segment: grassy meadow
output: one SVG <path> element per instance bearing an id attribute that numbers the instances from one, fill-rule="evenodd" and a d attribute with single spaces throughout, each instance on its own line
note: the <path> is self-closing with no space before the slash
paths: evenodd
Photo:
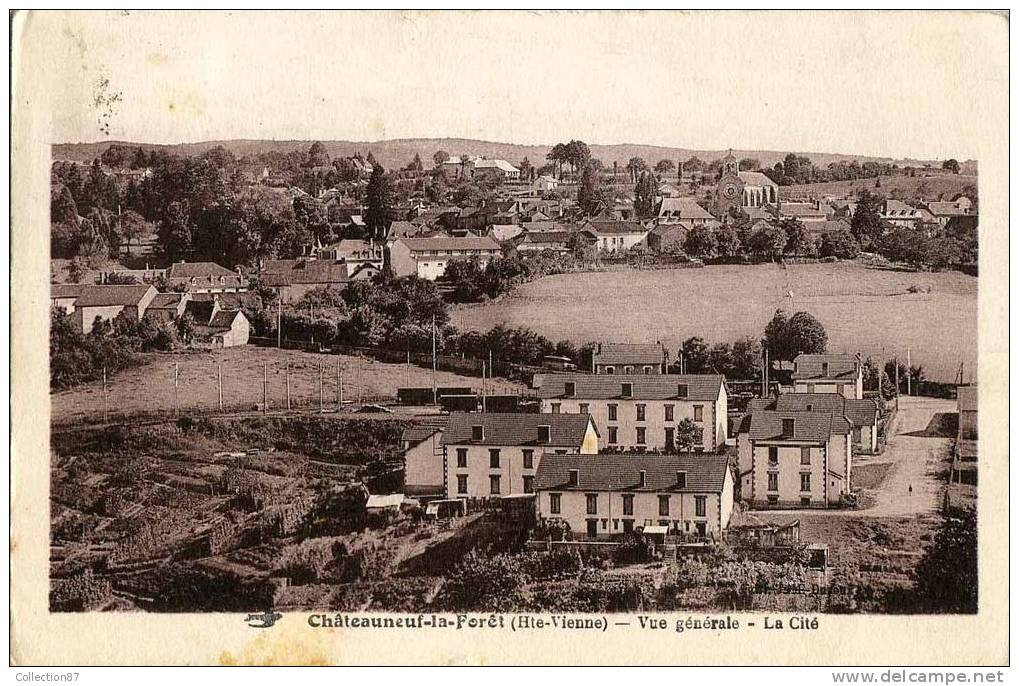
<path id="1" fill-rule="evenodd" d="M 744 335 L 759 336 L 776 309 L 810 312 L 826 326 L 831 351 L 860 352 L 878 359 L 905 358 L 909 347 L 914 365 L 923 365 L 928 379 L 952 381 L 962 361 L 968 374 L 976 368 L 977 344 L 977 278 L 957 272 L 923 273 L 872 268 L 856 263 L 813 263 L 797 265 L 721 265 L 695 269 L 590 272 L 550 276 L 524 285 L 495 301 L 463 307 L 453 313 L 452 321 L 469 329 L 486 330 L 498 324 L 528 327 L 553 340 L 568 339 L 578 344 L 590 341 L 663 341 L 673 354 L 687 337 L 700 336 L 710 343 L 729 342 Z M 911 285 L 930 287 L 930 293 L 908 293 Z"/>

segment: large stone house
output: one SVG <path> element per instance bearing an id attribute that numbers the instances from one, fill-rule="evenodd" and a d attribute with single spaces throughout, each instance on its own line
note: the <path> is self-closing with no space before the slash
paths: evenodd
<path id="1" fill-rule="evenodd" d="M 530 413 L 451 413 L 442 438 L 445 471 L 444 486 L 446 498 L 495 498 L 508 495 L 533 493 L 534 474 L 544 456 L 557 453 L 594 454 L 598 448 L 598 433 L 590 416 L 576 415 L 546 415 Z"/>
<path id="2" fill-rule="evenodd" d="M 592 356 L 592 371 L 596 374 L 665 374 L 668 362 L 668 353 L 660 341 L 653 344 L 644 344 L 599 342 L 595 346 Z"/>
<path id="3" fill-rule="evenodd" d="M 437 236 L 429 238 L 407 238 L 394 241 L 389 249 L 391 269 L 396 276 L 404 276 L 415 275 L 426 280 L 434 280 L 444 275 L 448 263 L 454 259 L 463 259 L 476 258 L 482 266 L 502 254 L 501 245 L 489 237 L 462 237 Z"/>
<path id="4" fill-rule="evenodd" d="M 851 422 L 843 415 L 830 411 L 799 411 L 755 410 L 741 421 L 737 439 L 738 460 L 742 500 L 754 507 L 811 508 L 824 508 L 836 505 L 851 491 L 852 459 Z"/>
<path id="5" fill-rule="evenodd" d="M 859 355 L 845 354 L 800 354 L 794 360 L 794 368 L 792 377 L 795 393 L 837 393 L 848 398 L 863 399 L 863 366 Z"/>
<path id="6" fill-rule="evenodd" d="M 600 539 L 617 537 L 635 531 L 701 539 L 710 538 L 718 540 L 728 525 L 733 510 L 734 480 L 725 455 L 661 455 L 599 454 L 595 455 L 547 455 L 538 467 L 534 485 L 537 496 L 537 508 L 540 519 L 566 521 L 575 538 Z"/>
<path id="7" fill-rule="evenodd" d="M 132 322 L 138 322 L 144 317 L 146 310 L 158 293 L 152 285 L 92 285 L 84 287 L 71 305 L 64 307 L 67 312 L 69 307 L 75 327 L 83 333 L 88 333 L 93 329 L 96 319 L 110 322 L 121 316 Z"/>
<path id="8" fill-rule="evenodd" d="M 184 290 L 191 293 L 241 292 L 247 290 L 247 281 L 238 273 L 211 262 L 182 262 L 172 263 L 165 273 L 165 278 L 168 288 L 174 290 Z"/>
<path id="9" fill-rule="evenodd" d="M 607 375 L 576 373 L 540 375 L 537 393 L 540 399 L 542 413 L 576 413 L 590 415 L 598 428 L 601 449 L 677 452 L 677 424 L 689 418 L 697 428 L 693 449 L 699 452 L 717 452 L 724 449 L 727 433 L 727 393 L 722 375 L 624 374 Z"/>

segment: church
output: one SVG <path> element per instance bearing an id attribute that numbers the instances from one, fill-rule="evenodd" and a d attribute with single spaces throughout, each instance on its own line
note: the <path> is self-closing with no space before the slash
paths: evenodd
<path id="1" fill-rule="evenodd" d="M 716 217 L 726 217 L 732 208 L 762 207 L 768 203 L 778 203 L 778 187 L 771 179 L 761 172 L 739 170 L 739 163 L 731 149 L 722 161 L 721 174 L 716 186 L 714 202 Z"/>

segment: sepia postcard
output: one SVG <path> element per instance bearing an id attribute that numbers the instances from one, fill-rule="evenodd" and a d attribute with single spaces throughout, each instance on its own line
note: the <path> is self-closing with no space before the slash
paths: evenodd
<path id="1" fill-rule="evenodd" d="M 11 665 L 598 665 L 1007 666 L 1009 658 L 1008 267 L 1008 12 L 358 11 L 354 12 L 26 11 L 11 14 Z"/>

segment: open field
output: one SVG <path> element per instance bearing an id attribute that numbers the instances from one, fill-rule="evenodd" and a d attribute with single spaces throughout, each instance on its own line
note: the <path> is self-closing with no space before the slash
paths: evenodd
<path id="1" fill-rule="evenodd" d="M 263 365 L 268 365 L 268 388 L 269 410 L 286 408 L 286 367 L 290 367 L 291 403 L 293 407 L 317 407 L 319 400 L 319 367 L 321 363 L 324 404 L 327 409 L 335 409 L 337 393 L 337 361 L 340 365 L 344 402 L 395 399 L 398 387 L 432 387 L 432 370 L 412 365 L 382 363 L 366 357 L 359 360 L 355 357 L 249 346 L 206 352 L 146 355 L 146 364 L 120 372 L 108 385 L 110 416 L 140 414 L 171 414 L 174 409 L 174 363 L 178 364 L 178 402 L 182 411 L 218 409 L 218 365 L 222 365 L 224 409 L 253 411 L 263 398 Z M 91 384 L 51 395 L 52 422 L 59 423 L 101 418 L 103 411 L 101 384 Z M 435 378 L 438 386 L 465 386 L 481 390 L 481 379 L 439 371 Z M 497 379 L 491 383 L 491 393 L 516 392 L 522 385 Z"/>
<path id="2" fill-rule="evenodd" d="M 865 188 L 875 193 L 887 196 L 896 190 L 912 196 L 922 184 L 927 190 L 923 194 L 924 198 L 935 200 L 942 198 L 949 201 L 967 185 L 977 185 L 977 175 L 937 175 L 929 177 L 912 177 L 901 175 L 880 177 L 881 187 L 875 188 L 876 179 L 871 178 L 811 184 L 783 186 L 779 188 L 780 197 L 788 199 L 797 198 L 831 196 L 842 197 L 855 195 L 858 191 Z"/>
<path id="3" fill-rule="evenodd" d="M 451 319 L 469 329 L 486 330 L 498 324 L 528 327 L 553 340 L 568 339 L 579 344 L 591 341 L 662 341 L 673 353 L 687 337 L 701 336 L 709 343 L 732 340 L 747 335 L 758 337 L 776 309 L 810 312 L 826 326 L 831 351 L 857 352 L 883 360 L 898 355 L 903 362 L 909 347 L 914 365 L 923 365 L 927 379 L 953 381 L 961 361 L 967 370 L 976 370 L 977 278 L 956 272 L 920 273 L 871 268 L 855 263 L 813 263 L 797 265 L 721 265 L 695 269 L 587 272 L 546 277 L 524 285 L 498 300 L 455 310 Z M 911 285 L 930 286 L 930 293 L 907 293 Z"/>

